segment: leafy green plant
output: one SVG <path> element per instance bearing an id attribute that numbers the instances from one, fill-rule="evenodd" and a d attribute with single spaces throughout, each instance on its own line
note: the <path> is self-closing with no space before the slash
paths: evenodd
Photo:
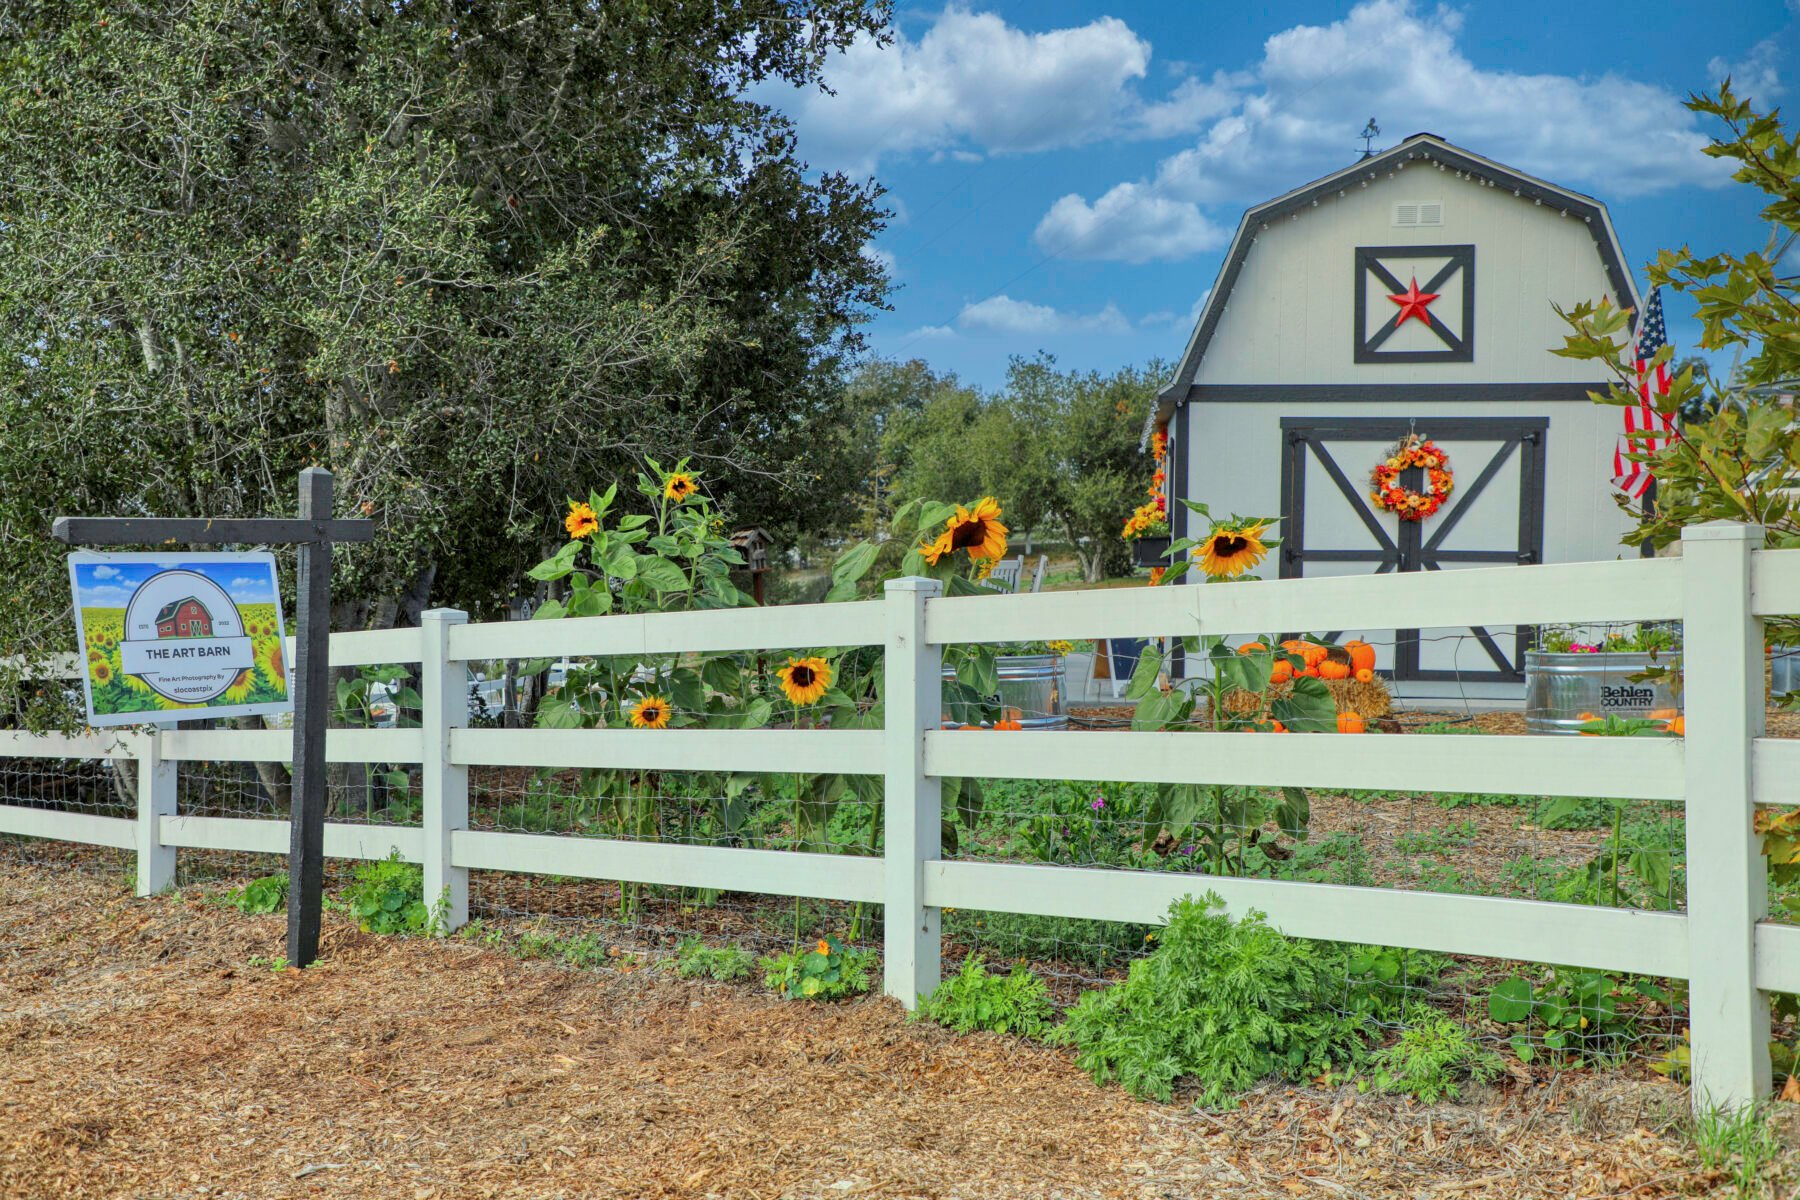
<path id="1" fill-rule="evenodd" d="M 1584 968 L 1550 967 L 1535 981 L 1516 974 L 1497 984 L 1488 994 L 1488 1016 L 1499 1023 L 1523 1027 L 1508 1040 L 1521 1061 L 1532 1061 L 1538 1043 L 1561 1059 L 1579 1061 L 1589 1057 L 1604 1058 L 1621 1052 L 1637 1033 L 1642 1022 L 1635 1002 L 1649 1000 L 1673 1009 L 1681 1000 L 1680 994 L 1643 979 Z"/>
<path id="2" fill-rule="evenodd" d="M 870 968 L 875 960 L 873 951 L 851 949 L 829 934 L 806 951 L 784 951 L 761 959 L 759 965 L 764 969 L 764 986 L 781 993 L 787 999 L 837 1000 L 866 992 L 871 986 Z"/>
<path id="3" fill-rule="evenodd" d="M 227 900 L 241 912 L 255 914 L 273 913 L 285 908 L 289 887 L 289 879 L 287 873 L 277 873 L 255 879 L 243 886 L 228 893 Z"/>
<path id="4" fill-rule="evenodd" d="M 1502 1065 L 1499 1056 L 1471 1044 L 1465 1029 L 1438 1011 L 1419 1005 L 1408 1010 L 1408 1023 L 1397 1042 L 1377 1052 L 1370 1061 L 1372 1076 L 1370 1084 L 1377 1092 L 1408 1094 L 1426 1103 L 1459 1098 L 1461 1085 L 1466 1081 L 1487 1082 L 1498 1075 Z"/>
<path id="5" fill-rule="evenodd" d="M 423 898 L 423 876 L 420 866 L 402 861 L 396 852 L 387 859 L 359 864 L 353 874 L 353 882 L 343 893 L 342 902 L 363 931 L 381 934 L 426 932 L 431 922 L 431 914 Z"/>
<path id="6" fill-rule="evenodd" d="M 1043 980 L 1020 963 L 1005 975 L 989 973 L 980 955 L 971 952 L 957 974 L 943 981 L 928 997 L 923 997 L 914 1017 L 933 1021 L 961 1034 L 984 1030 L 1027 1037 L 1039 1037 L 1049 1028 L 1055 1010 Z"/>
<path id="7" fill-rule="evenodd" d="M 1354 1065 L 1366 1057 L 1369 1018 L 1398 1007 L 1390 991 L 1350 972 L 1351 948 L 1287 938 L 1254 912 L 1241 921 L 1230 920 L 1216 894 L 1176 902 L 1155 952 L 1133 964 L 1125 981 L 1084 996 L 1048 1040 L 1076 1047 L 1078 1064 L 1102 1083 L 1117 1081 L 1130 1093 L 1169 1101 L 1178 1082 L 1191 1078 L 1206 1106 L 1223 1106 L 1267 1076 L 1306 1080 L 1337 1065 Z"/>
<path id="8" fill-rule="evenodd" d="M 708 947 L 697 937 L 689 937 L 680 944 L 674 961 L 678 976 L 685 979 L 706 978 L 724 982 L 732 982 L 751 977 L 757 962 L 748 951 L 736 946 Z"/>

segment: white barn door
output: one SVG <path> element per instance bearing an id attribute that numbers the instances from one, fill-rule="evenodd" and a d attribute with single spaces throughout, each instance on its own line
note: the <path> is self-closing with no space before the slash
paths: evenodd
<path id="1" fill-rule="evenodd" d="M 1301 418 L 1283 418 L 1281 577 L 1400 572 L 1535 563 L 1542 560 L 1545 442 L 1549 422 L 1543 418 Z M 1529 637 L 1526 627 L 1321 631 L 1336 636 L 1360 635 L 1377 647 L 1377 669 L 1399 681 L 1509 683 L 1522 681 L 1522 653 Z M 1406 522 L 1376 508 L 1369 499 L 1368 473 L 1385 447 L 1416 430 L 1447 451 L 1456 486 L 1443 508 L 1423 522 Z M 1404 486 L 1422 488 L 1420 479 L 1402 477 Z"/>

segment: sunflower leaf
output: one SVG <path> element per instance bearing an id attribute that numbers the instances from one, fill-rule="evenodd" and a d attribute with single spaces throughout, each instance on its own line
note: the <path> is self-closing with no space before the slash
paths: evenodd
<path id="1" fill-rule="evenodd" d="M 931 500 L 921 505 L 918 528 L 921 534 L 938 528 L 955 515 L 956 505 Z"/>
<path id="2" fill-rule="evenodd" d="M 1126 693 L 1128 699 L 1141 699 L 1151 693 L 1157 686 L 1157 681 L 1162 669 L 1162 655 L 1154 645 L 1146 645 L 1139 657 L 1130 680 Z"/>
<path id="3" fill-rule="evenodd" d="M 686 591 L 689 587 L 687 576 L 677 565 L 665 559 L 652 555 L 641 555 L 636 558 L 638 578 L 659 593 Z"/>

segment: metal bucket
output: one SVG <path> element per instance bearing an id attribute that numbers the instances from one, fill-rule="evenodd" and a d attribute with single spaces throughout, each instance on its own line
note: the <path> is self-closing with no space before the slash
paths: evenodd
<path id="1" fill-rule="evenodd" d="M 1003 709 L 1016 709 L 1024 730 L 1059 730 L 1068 728 L 1068 719 L 1064 705 L 1065 683 L 1065 662 L 1063 656 L 1051 654 L 999 656 L 996 661 L 999 686 L 996 698 Z M 955 679 L 954 669 L 946 668 L 943 674 L 945 680 Z"/>
<path id="2" fill-rule="evenodd" d="M 1597 717 L 1645 718 L 1653 711 L 1677 709 L 1681 706 L 1668 678 L 1634 681 L 1630 678 L 1655 666 L 1668 666 L 1671 658 L 1666 653 L 1656 657 L 1646 653 L 1560 653 L 1532 650 L 1525 653 L 1527 731 L 1534 734 L 1576 734 L 1582 722 L 1578 714 L 1590 713 Z"/>

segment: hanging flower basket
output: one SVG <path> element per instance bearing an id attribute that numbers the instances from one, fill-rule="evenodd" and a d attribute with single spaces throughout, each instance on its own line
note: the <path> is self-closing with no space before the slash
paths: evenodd
<path id="1" fill-rule="evenodd" d="M 1167 566 L 1168 562 L 1166 555 L 1173 540 L 1168 536 L 1145 536 L 1132 540 L 1133 563 L 1141 567 Z"/>

